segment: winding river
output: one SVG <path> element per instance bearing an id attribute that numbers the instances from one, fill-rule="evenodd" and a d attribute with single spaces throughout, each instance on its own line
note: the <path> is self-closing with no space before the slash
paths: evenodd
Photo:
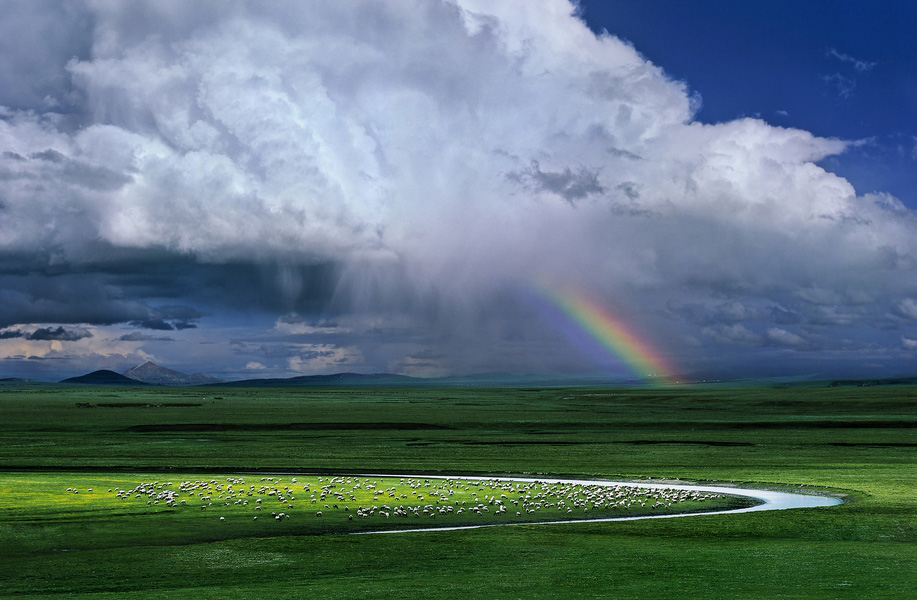
<path id="1" fill-rule="evenodd" d="M 531 483 L 564 484 L 607 487 L 626 486 L 653 489 L 672 489 L 694 491 L 744 497 L 759 501 L 754 505 L 735 509 L 656 515 L 648 515 L 518 523 L 495 523 L 446 527 L 434 527 L 362 532 L 353 532 L 356 535 L 433 532 L 452 531 L 456 530 L 529 525 L 549 525 L 579 523 L 590 523 L 652 519 L 678 518 L 705 515 L 732 514 L 761 511 L 837 506 L 843 502 L 839 499 L 834 497 L 735 487 L 661 483 L 545 478 L 449 476 L 383 474 L 360 474 L 361 477 L 401 477 L 419 479 L 442 479 Z"/>

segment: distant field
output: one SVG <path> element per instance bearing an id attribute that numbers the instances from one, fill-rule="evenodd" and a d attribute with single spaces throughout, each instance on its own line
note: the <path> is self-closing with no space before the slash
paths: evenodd
<path id="1" fill-rule="evenodd" d="M 138 388 L 126 389 L 4 385 L 0 387 L 0 549 L 0 597 L 46 597 L 69 593 L 95 598 L 250 597 L 453 597 L 460 592 L 468 597 L 680 597 L 691 591 L 703 597 L 830 598 L 910 598 L 917 587 L 917 389 L 910 387 L 760 389 L 676 388 L 668 390 L 550 389 L 334 390 Z M 356 472 L 544 476 L 617 479 L 652 478 L 727 482 L 837 494 L 848 503 L 832 508 L 654 521 L 509 528 L 371 537 L 335 535 L 353 512 L 296 497 L 291 518 L 278 523 L 255 514 L 254 507 L 232 504 L 219 516 L 212 506 L 175 512 L 116 495 L 143 482 L 220 481 L 237 476 L 258 487 L 272 472 L 299 472 L 301 481 L 321 490 L 317 477 Z M 465 501 L 462 518 L 481 519 L 467 510 L 474 497 L 451 498 L 453 513 Z"/>

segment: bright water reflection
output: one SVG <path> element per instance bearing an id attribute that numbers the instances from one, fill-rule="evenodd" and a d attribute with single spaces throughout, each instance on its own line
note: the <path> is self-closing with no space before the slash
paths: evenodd
<path id="1" fill-rule="evenodd" d="M 760 511 L 837 506 L 842 501 L 835 497 L 723 486 L 638 482 L 569 479 L 539 478 L 451 476 L 411 475 L 404 474 L 398 475 L 363 474 L 359 476 L 378 477 L 404 477 L 434 479 L 492 480 L 510 482 L 560 484 L 611 487 L 618 486 L 627 486 L 654 489 L 670 489 L 722 494 L 749 498 L 759 502 L 755 505 L 736 509 L 659 515 L 650 515 L 522 523 L 507 523 L 448 527 L 422 528 L 354 533 L 358 535 L 384 533 L 404 533 L 430 531 L 447 531 L 488 527 L 528 525 L 543 525 L 621 521 L 652 519 L 677 518 L 703 515 L 732 514 Z"/>

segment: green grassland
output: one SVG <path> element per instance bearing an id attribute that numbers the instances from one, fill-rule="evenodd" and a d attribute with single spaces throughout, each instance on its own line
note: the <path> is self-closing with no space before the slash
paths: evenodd
<path id="1" fill-rule="evenodd" d="M 456 598 L 675 598 L 689 593 L 710 598 L 911 598 L 917 588 L 917 388 L 898 386 L 811 388 L 534 389 L 348 390 L 81 387 L 22 385 L 0 387 L 0 574 L 0 597 L 54 598 L 306 598 Z M 729 482 L 842 496 L 847 502 L 838 507 L 611 523 L 578 523 L 371 536 L 342 535 L 354 523 L 346 513 L 311 504 L 289 510 L 293 518 L 277 521 L 234 505 L 174 510 L 115 495 L 144 482 L 245 479 L 247 487 L 274 476 L 319 488 L 318 478 L 350 473 L 509 475 Z M 399 484 L 380 479 L 385 489 Z"/>

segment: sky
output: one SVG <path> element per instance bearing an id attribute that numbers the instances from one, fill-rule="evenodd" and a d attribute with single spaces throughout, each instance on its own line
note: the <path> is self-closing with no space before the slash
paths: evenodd
<path id="1" fill-rule="evenodd" d="M 858 2 L 614 0 L 417 0 L 328 2 L 215 0 L 4 0 L 0 28 L 0 376 L 54 381 L 101 368 L 122 371 L 148 360 L 169 368 L 230 379 L 350 372 L 390 372 L 425 377 L 499 372 L 620 378 L 877 377 L 917 375 L 917 111 L 917 43 L 909 30 L 917 13 L 911 2 L 884 1 L 879 10 Z"/>

